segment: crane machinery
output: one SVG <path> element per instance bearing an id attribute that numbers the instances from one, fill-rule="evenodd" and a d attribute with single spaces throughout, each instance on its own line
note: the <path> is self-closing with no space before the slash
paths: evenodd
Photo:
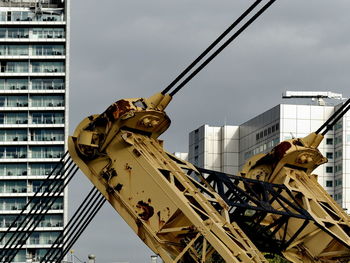
<path id="1" fill-rule="evenodd" d="M 111 105 L 105 112 L 87 117 L 77 127 L 68 141 L 69 151 L 48 177 L 47 184 L 43 195 L 47 194 L 47 202 L 38 206 L 29 204 L 23 209 L 31 209 L 25 218 L 18 217 L 10 227 L 20 229 L 10 235 L 0 255 L 0 262 L 11 262 L 16 252 L 40 221 L 79 168 L 95 186 L 64 230 L 40 262 L 60 262 L 64 256 L 104 203 L 108 201 L 146 245 L 166 263 L 217 262 L 242 263 L 267 263 L 264 252 L 282 255 L 293 263 L 312 262 L 325 263 L 350 262 L 350 218 L 318 183 L 313 171 L 327 161 L 318 148 L 324 136 L 344 115 L 350 109 L 350 100 L 346 101 L 318 130 L 305 137 L 281 142 L 268 153 L 256 155 L 249 159 L 238 175 L 230 175 L 198 167 L 167 152 L 159 138 L 169 127 L 171 122 L 165 110 L 176 93 L 183 87 L 270 6 L 276 1 L 270 0 L 258 11 L 219 48 L 213 51 L 217 44 L 263 1 L 258 0 L 239 18 L 163 91 L 147 98 L 121 99 Z M 211 55 L 195 69 L 196 65 L 212 51 Z M 54 178 L 62 181 L 52 183 Z M 0 239 L 5 239 L 6 233 Z"/>

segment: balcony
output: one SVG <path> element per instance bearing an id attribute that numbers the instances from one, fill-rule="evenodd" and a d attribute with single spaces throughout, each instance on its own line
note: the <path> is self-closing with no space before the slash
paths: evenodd
<path id="1" fill-rule="evenodd" d="M 36 6 L 37 1 L 31 0 L 20 0 L 15 1 L 9 0 L 4 0 L 0 2 L 0 7 L 9 7 L 32 8 Z M 45 8 L 63 8 L 64 6 L 60 0 L 43 0 L 42 3 L 42 7 Z"/>

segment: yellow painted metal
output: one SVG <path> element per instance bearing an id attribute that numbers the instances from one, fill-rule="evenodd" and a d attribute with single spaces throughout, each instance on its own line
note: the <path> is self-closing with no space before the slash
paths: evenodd
<path id="1" fill-rule="evenodd" d="M 193 165 L 177 158 L 164 150 L 162 143 L 158 138 L 170 125 L 170 121 L 163 110 L 172 99 L 169 95 L 158 94 L 146 99 L 136 99 L 120 100 L 107 109 L 103 114 L 91 116 L 82 121 L 75 131 L 74 135 L 69 138 L 69 151 L 72 158 L 84 173 L 142 240 L 148 246 L 167 263 L 183 262 L 187 263 L 194 262 L 215 262 L 217 257 L 231 263 L 239 262 L 250 263 L 267 262 L 263 256 L 236 223 L 230 221 L 227 205 L 216 192 L 209 188 L 202 192 L 198 190 L 196 180 L 188 174 L 198 172 Z"/>
<path id="2" fill-rule="evenodd" d="M 320 165 L 328 161 L 317 148 L 323 139 L 322 135 L 313 133 L 304 138 L 288 140 L 281 143 L 277 146 L 268 154 L 261 154 L 253 157 L 246 163 L 241 172 L 240 175 L 245 177 L 257 179 L 278 184 L 284 184 L 293 194 L 298 203 L 311 215 L 314 220 L 314 224 L 309 224 L 285 250 L 283 253 L 286 258 L 295 263 L 316 262 L 347 262 L 350 258 L 350 218 L 325 190 L 318 184 L 316 175 L 311 173 Z M 301 226 L 301 222 L 295 219 L 291 219 L 288 225 L 288 231 L 289 237 Z M 277 209 L 281 208 L 279 203 L 275 202 L 272 205 Z M 272 225 L 276 218 L 271 217 L 269 222 L 264 222 Z M 282 235 L 283 230 L 279 230 L 276 235 Z"/>
<path id="3" fill-rule="evenodd" d="M 215 191 L 208 186 L 200 191 L 195 177 L 189 175 L 198 172 L 193 165 L 177 158 L 164 150 L 162 141 L 157 138 L 170 126 L 170 120 L 164 110 L 171 100 L 171 96 L 158 93 L 147 99 L 125 99 L 112 104 L 102 115 L 94 115 L 83 120 L 69 139 L 69 151 L 73 159 L 85 174 L 142 240 L 167 263 L 184 262 L 214 262 L 219 258 L 229 262 L 267 262 L 263 256 L 235 222 L 230 222 L 227 205 Z M 314 221 L 303 228 L 303 220 L 290 218 L 287 231 L 288 238 L 298 234 L 283 252 L 285 257 L 294 263 L 309 262 L 329 263 L 334 262 L 347 262 L 350 257 L 350 218 L 317 182 L 317 176 L 313 174 L 314 169 L 328 160 L 317 149 L 324 136 L 313 133 L 306 137 L 282 142 L 269 153 L 254 156 L 246 163 L 241 172 L 241 176 L 284 185 L 293 193 L 294 199 L 284 196 L 292 202 L 296 202 L 310 214 Z M 272 215 L 260 223 L 263 225 L 272 225 L 280 217 Z M 277 240 L 284 236 L 284 229 L 276 231 Z M 281 204 L 275 201 L 271 204 L 276 210 L 282 209 Z"/>

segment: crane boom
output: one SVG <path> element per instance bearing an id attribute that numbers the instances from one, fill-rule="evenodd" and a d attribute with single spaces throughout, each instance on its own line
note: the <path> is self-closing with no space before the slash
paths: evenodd
<path id="1" fill-rule="evenodd" d="M 199 173 L 192 164 L 178 159 L 165 151 L 158 137 L 170 125 L 170 121 L 163 110 L 171 99 L 165 95 L 157 94 L 149 99 L 134 99 L 120 100 L 107 109 L 105 113 L 87 118 L 78 126 L 73 136 L 69 138 L 69 149 L 70 155 L 84 173 L 145 243 L 166 262 L 215 262 L 215 258 L 221 258 L 227 262 L 267 262 L 261 253 L 236 223 L 230 221 L 228 207 L 224 200 L 211 188 L 206 188 L 204 193 L 197 190 L 196 181 L 189 174 L 194 173 Z"/>
<path id="2" fill-rule="evenodd" d="M 299 205 L 312 216 L 313 223 L 304 228 L 299 231 L 298 236 L 281 251 L 286 258 L 293 262 L 301 263 L 306 262 L 348 262 L 350 255 L 350 217 L 344 211 L 322 187 L 317 181 L 317 175 L 312 173 L 318 166 L 328 161 L 317 148 L 323 139 L 323 134 L 312 133 L 306 137 L 282 142 L 273 149 L 270 153 L 253 156 L 245 165 L 240 173 L 241 177 L 256 179 L 271 183 L 285 185 L 289 191 L 293 192 L 294 200 L 289 196 L 284 196 L 293 203 Z M 301 225 L 295 219 L 291 219 L 288 225 L 288 230 L 287 235 L 291 236 L 291 232 Z M 277 219 L 274 215 L 266 221 L 272 225 Z M 279 209 L 283 204 L 276 202 L 271 203 L 275 209 Z M 276 236 L 281 235 L 282 229 L 276 231 Z"/>

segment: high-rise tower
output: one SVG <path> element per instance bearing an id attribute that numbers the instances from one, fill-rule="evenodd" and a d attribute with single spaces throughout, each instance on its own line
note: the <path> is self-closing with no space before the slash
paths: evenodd
<path id="1" fill-rule="evenodd" d="M 69 0 L 0 0 L 0 61 L 1 65 L 0 78 L 0 233 L 6 231 L 17 215 L 54 167 L 66 150 L 66 137 L 68 130 L 68 72 L 69 43 L 68 39 L 69 31 Z M 62 195 L 57 201 L 36 230 L 30 237 L 23 248 L 17 255 L 14 261 L 19 262 L 37 262 L 51 245 L 62 230 L 66 219 L 66 195 Z M 41 202 L 43 198 L 39 196 L 36 202 Z"/>

